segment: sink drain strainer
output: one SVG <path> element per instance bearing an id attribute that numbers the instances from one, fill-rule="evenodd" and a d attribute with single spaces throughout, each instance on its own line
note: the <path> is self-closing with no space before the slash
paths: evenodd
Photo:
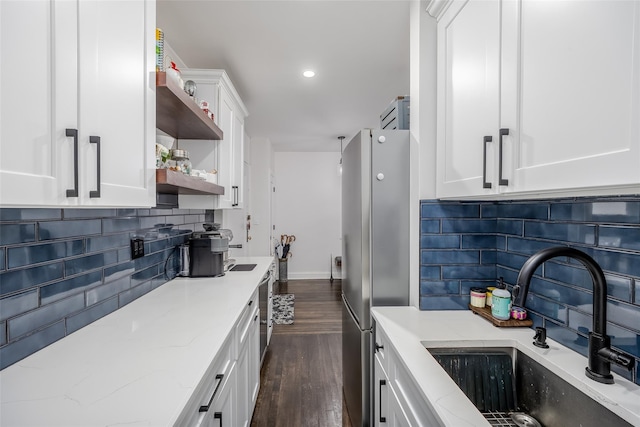
<path id="1" fill-rule="evenodd" d="M 534 418 L 527 414 L 518 412 L 510 413 L 511 418 L 518 427 L 542 427 L 540 423 Z"/>

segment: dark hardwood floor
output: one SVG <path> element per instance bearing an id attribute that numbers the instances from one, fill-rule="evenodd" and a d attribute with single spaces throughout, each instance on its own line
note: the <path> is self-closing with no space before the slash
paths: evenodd
<path id="1" fill-rule="evenodd" d="M 274 325 L 273 335 L 261 370 L 261 385 L 251 425 L 253 427 L 276 427 L 280 426 L 305 427 L 352 427 L 348 415 L 343 408 L 341 334 L 341 284 L 339 280 L 291 280 L 279 285 L 273 291 L 281 294 L 290 293 L 295 294 L 294 315 L 294 325 Z"/>

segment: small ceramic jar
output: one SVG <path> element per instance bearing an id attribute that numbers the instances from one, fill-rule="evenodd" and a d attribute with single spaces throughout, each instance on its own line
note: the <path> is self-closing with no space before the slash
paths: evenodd
<path id="1" fill-rule="evenodd" d="M 475 307 L 481 307 L 479 308 L 485 307 L 486 295 L 486 290 L 483 288 L 471 288 L 470 291 L 470 304 Z"/>
<path id="2" fill-rule="evenodd" d="M 512 307 L 511 312 L 511 316 L 513 319 L 520 320 L 525 320 L 527 316 L 526 310 L 524 308 L 520 307 Z"/>
<path id="3" fill-rule="evenodd" d="M 511 295 L 509 291 L 505 289 L 494 289 L 492 296 L 492 316 L 497 319 L 502 320 L 509 320 L 511 317 Z"/>

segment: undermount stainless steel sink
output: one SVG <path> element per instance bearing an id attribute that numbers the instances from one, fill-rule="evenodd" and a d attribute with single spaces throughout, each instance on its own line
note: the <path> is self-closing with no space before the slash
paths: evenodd
<path id="1" fill-rule="evenodd" d="M 632 426 L 630 424 L 522 352 L 512 347 L 493 347 L 489 348 L 467 347 L 430 348 L 424 345 L 459 387 L 492 425 L 533 426 L 540 425 L 547 427 Z"/>

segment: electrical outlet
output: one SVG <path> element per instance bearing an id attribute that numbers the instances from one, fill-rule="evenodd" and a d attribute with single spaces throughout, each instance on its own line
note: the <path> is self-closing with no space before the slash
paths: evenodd
<path id="1" fill-rule="evenodd" d="M 139 258 L 144 256 L 144 240 L 141 238 L 134 238 L 130 240 L 131 248 L 131 259 L 134 259 Z"/>

